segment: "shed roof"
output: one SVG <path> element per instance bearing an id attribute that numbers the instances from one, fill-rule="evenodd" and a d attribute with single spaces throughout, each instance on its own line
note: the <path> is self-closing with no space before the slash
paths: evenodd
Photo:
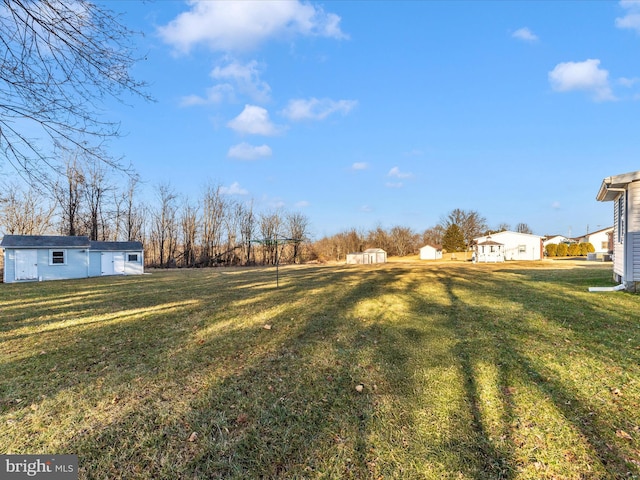
<path id="1" fill-rule="evenodd" d="M 32 235 L 5 235 L 0 243 L 0 246 L 7 248 L 16 248 L 20 247 L 27 248 L 90 248 L 90 242 L 88 236 L 54 236 Z"/>
<path id="2" fill-rule="evenodd" d="M 636 181 L 640 181 L 640 171 L 637 171 L 608 177 L 603 179 L 601 186 L 596 197 L 596 201 L 613 201 L 620 193 L 620 189 L 626 188 L 628 184 Z"/>
<path id="3" fill-rule="evenodd" d="M 386 253 L 383 249 L 379 248 L 369 248 L 364 251 L 364 253 Z"/>
<path id="4" fill-rule="evenodd" d="M 116 242 L 94 241 L 90 241 L 90 250 L 111 251 L 135 251 L 143 249 L 142 243 L 134 241 L 126 242 Z"/>
<path id="5" fill-rule="evenodd" d="M 86 236 L 54 236 L 32 235 L 5 235 L 0 243 L 0 247 L 7 248 L 87 248 L 91 250 L 104 251 L 129 251 L 142 250 L 142 242 L 112 242 L 92 241 Z"/>

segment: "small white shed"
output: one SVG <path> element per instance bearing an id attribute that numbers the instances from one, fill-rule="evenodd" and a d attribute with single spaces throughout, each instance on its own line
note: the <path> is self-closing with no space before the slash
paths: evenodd
<path id="1" fill-rule="evenodd" d="M 614 280 L 624 285 L 627 291 L 637 292 L 640 288 L 640 171 L 637 171 L 604 178 L 596 197 L 597 201 L 613 201 L 613 274 Z"/>
<path id="2" fill-rule="evenodd" d="M 366 250 L 362 252 L 351 253 L 347 254 L 346 263 L 349 264 L 367 264 L 386 263 L 387 259 L 387 253 L 383 249 L 377 248 L 372 248 Z"/>
<path id="3" fill-rule="evenodd" d="M 419 249 L 419 256 L 420 260 L 437 260 L 442 258 L 442 247 L 430 245 L 429 244 L 424 246 Z"/>

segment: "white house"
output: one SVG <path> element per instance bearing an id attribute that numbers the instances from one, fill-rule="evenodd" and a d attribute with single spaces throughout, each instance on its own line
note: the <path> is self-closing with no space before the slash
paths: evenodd
<path id="1" fill-rule="evenodd" d="M 346 261 L 347 264 L 365 264 L 386 263 L 387 259 L 387 253 L 383 249 L 375 248 L 365 250 L 364 252 L 351 253 L 347 254 Z"/>
<path id="2" fill-rule="evenodd" d="M 635 292 L 640 288 L 640 171 L 637 171 L 604 178 L 596 197 L 597 201 L 613 201 L 613 272 L 614 280 L 624 285 L 627 290 Z"/>
<path id="3" fill-rule="evenodd" d="M 613 232 L 613 226 L 593 232 L 588 233 L 583 236 L 576 239 L 579 243 L 591 243 L 595 249 L 595 253 L 608 253 L 612 250 L 613 244 L 612 236 Z"/>
<path id="4" fill-rule="evenodd" d="M 571 243 L 573 242 L 571 239 L 562 235 L 555 235 L 551 236 L 546 236 L 543 241 L 543 246 L 545 247 L 549 244 Z"/>
<path id="5" fill-rule="evenodd" d="M 479 237 L 474 239 L 475 259 L 479 262 L 488 262 L 518 260 L 541 260 L 543 257 L 543 237 L 535 235 L 515 232 L 511 231 L 503 231 L 498 233 Z"/>
<path id="6" fill-rule="evenodd" d="M 438 246 L 429 245 L 425 245 L 419 249 L 419 258 L 422 260 L 437 260 L 442 258 L 442 248 Z"/>
<path id="7" fill-rule="evenodd" d="M 0 243 L 0 247 L 4 250 L 4 274 L 3 278 L 5 283 L 81 278 L 105 275 L 132 275 L 144 273 L 143 251 L 142 242 L 99 242 L 91 241 L 85 236 L 5 235 Z"/>

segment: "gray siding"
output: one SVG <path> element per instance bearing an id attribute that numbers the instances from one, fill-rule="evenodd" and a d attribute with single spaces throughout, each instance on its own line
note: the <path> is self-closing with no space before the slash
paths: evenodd
<path id="1" fill-rule="evenodd" d="M 36 259 L 37 269 L 36 280 L 56 280 L 65 279 L 84 278 L 88 276 L 88 258 L 86 249 L 58 248 L 54 250 L 65 250 L 65 264 L 50 265 L 50 249 L 36 249 L 37 255 Z M 5 260 L 4 281 L 8 283 L 16 282 L 16 249 L 7 248 L 5 251 Z"/>

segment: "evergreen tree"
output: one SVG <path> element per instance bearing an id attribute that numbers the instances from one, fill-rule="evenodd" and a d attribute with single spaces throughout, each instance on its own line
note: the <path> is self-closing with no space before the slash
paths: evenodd
<path id="1" fill-rule="evenodd" d="M 460 252 L 465 250 L 465 239 L 463 234 L 459 227 L 455 224 L 449 225 L 444 234 L 442 248 L 448 252 Z"/>

